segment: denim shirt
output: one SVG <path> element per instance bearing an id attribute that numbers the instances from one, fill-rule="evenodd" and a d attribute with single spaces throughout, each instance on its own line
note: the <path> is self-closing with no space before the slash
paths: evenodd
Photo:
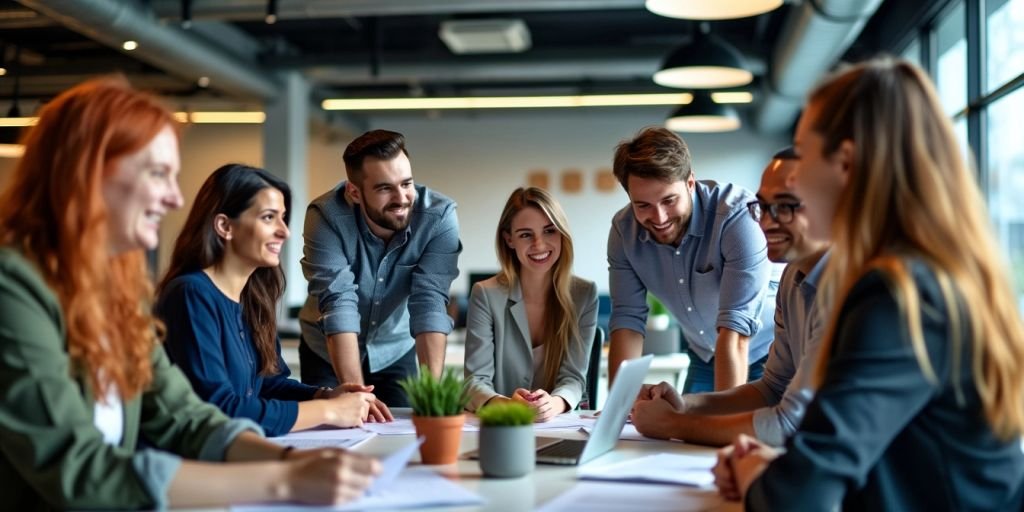
<path id="1" fill-rule="evenodd" d="M 813 377 L 817 364 L 817 356 L 826 317 L 819 308 L 816 301 L 818 284 L 830 257 L 826 252 L 806 274 L 795 264 L 788 266 L 782 278 L 777 299 L 775 318 L 775 338 L 761 378 L 751 383 L 764 397 L 766 402 L 776 405 L 759 409 L 753 412 L 753 428 L 757 438 L 772 445 L 780 446 L 796 431 L 813 396 Z"/>
<path id="2" fill-rule="evenodd" d="M 458 276 L 457 261 L 461 249 L 454 201 L 423 186 L 417 186 L 409 226 L 403 231 L 396 232 L 387 244 L 370 231 L 358 205 L 350 205 L 344 197 L 345 181 L 315 200 L 308 206 L 304 229 L 304 256 L 301 261 L 304 275 L 308 282 L 309 296 L 299 316 L 303 337 L 311 349 L 329 362 L 325 337 L 339 333 L 357 333 L 362 356 L 368 358 L 370 372 L 376 372 L 391 365 L 412 348 L 414 337 L 425 332 L 450 333 L 454 321 L 446 314 L 450 284 Z"/>
<path id="3" fill-rule="evenodd" d="M 658 243 L 635 218 L 632 208 L 629 204 L 614 216 L 608 242 L 609 281 L 612 304 L 610 331 L 625 328 L 644 334 L 648 308 L 646 297 L 648 290 L 661 301 L 680 324 L 690 348 L 706 362 L 714 356 L 718 328 L 727 328 L 750 338 L 749 358 L 752 362 L 767 355 L 773 336 L 771 325 L 774 313 L 774 288 L 769 284 L 773 265 L 767 258 L 766 239 L 759 226 L 747 212 L 746 203 L 756 198 L 750 192 L 730 184 L 720 186 L 712 181 L 697 181 L 694 192 L 692 215 L 687 229 L 677 246 Z"/>

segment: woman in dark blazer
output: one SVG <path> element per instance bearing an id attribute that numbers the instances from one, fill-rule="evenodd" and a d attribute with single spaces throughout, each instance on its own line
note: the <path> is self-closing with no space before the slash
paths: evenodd
<path id="1" fill-rule="evenodd" d="M 275 436 L 324 424 L 342 427 L 359 426 L 366 417 L 369 403 L 375 400 L 371 387 L 341 385 L 337 389 L 317 388 L 293 380 L 281 354 L 276 328 L 276 305 L 284 290 L 284 276 L 280 266 L 280 252 L 289 234 L 290 190 L 286 183 L 264 170 L 230 163 L 216 170 L 203 184 L 175 246 L 169 270 L 160 286 L 156 310 L 167 326 L 166 349 L 171 360 L 183 370 L 198 395 L 233 417 L 249 418 L 261 425 L 268 435 Z"/>
<path id="2" fill-rule="evenodd" d="M 903 60 L 877 59 L 840 71 L 812 92 L 794 138 L 800 164 L 794 178 L 814 239 L 832 239 L 832 254 L 818 297 L 834 307 L 820 350 L 817 393 L 784 453 L 745 437 L 723 451 L 715 470 L 718 487 L 727 498 L 744 498 L 747 510 L 993 510 L 1021 510 L 1024 470 L 1020 439 L 1024 429 L 1024 329 L 981 194 L 931 83 L 923 71 Z"/>
<path id="3" fill-rule="evenodd" d="M 500 401 L 519 401 L 532 407 L 541 422 L 574 408 L 581 398 L 597 316 L 597 291 L 594 283 L 572 275 L 573 249 L 566 216 L 556 201 L 544 189 L 518 188 L 510 196 L 500 218 L 496 236 L 496 249 L 501 268 L 499 275 L 476 284 L 471 292 L 467 321 L 465 373 L 470 385 L 469 410 L 474 411 L 485 404 Z"/>

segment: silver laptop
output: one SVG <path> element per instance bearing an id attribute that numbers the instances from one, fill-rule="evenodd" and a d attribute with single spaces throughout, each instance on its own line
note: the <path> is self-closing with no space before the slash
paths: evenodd
<path id="1" fill-rule="evenodd" d="M 541 437 L 536 438 L 537 447 L 536 458 L 538 463 L 565 465 L 578 465 L 583 464 L 611 450 L 616 444 L 634 402 L 640 390 L 654 355 L 649 355 L 639 358 L 625 361 L 621 364 L 611 389 L 605 406 L 597 420 L 588 440 L 577 440 Z"/>

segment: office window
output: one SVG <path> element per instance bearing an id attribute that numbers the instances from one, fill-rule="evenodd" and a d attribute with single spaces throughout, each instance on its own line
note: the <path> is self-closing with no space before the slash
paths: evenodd
<path id="1" fill-rule="evenodd" d="M 943 18 L 939 21 L 936 31 L 937 58 L 936 62 L 937 68 L 935 73 L 938 91 L 943 108 L 949 115 L 953 115 L 965 108 L 967 104 L 967 42 L 965 32 L 965 5 L 961 2 Z"/>
<path id="2" fill-rule="evenodd" d="M 1024 0 L 987 0 L 986 4 L 987 26 L 986 51 L 987 57 L 986 69 L 987 77 L 985 91 L 989 93 L 1024 72 Z"/>
<path id="3" fill-rule="evenodd" d="M 904 50 L 901 55 L 901 57 L 922 68 L 921 55 L 921 45 L 919 39 L 915 38 Z"/>
<path id="4" fill-rule="evenodd" d="M 1018 294 L 1019 307 L 1024 310 L 1024 265 L 1024 146 L 1019 142 L 1019 114 L 1024 111 L 1024 87 L 990 104 L 988 115 L 988 194 L 990 211 L 1001 243 L 1008 256 Z"/>

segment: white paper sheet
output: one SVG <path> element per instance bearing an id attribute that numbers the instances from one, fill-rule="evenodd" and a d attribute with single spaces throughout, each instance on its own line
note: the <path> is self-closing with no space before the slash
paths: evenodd
<path id="1" fill-rule="evenodd" d="M 370 495 L 378 495 L 387 490 L 389 486 L 393 483 L 407 465 L 412 456 L 424 441 L 425 438 L 421 437 L 380 460 L 382 468 L 380 473 L 366 492 Z"/>
<path id="2" fill-rule="evenodd" d="M 577 475 L 580 479 L 591 479 L 630 482 L 669 483 L 704 487 L 712 485 L 714 480 L 711 469 L 717 461 L 715 455 L 694 455 L 661 453 L 604 465 L 587 465 L 579 468 Z"/>
<path id="3" fill-rule="evenodd" d="M 378 435 L 375 433 L 356 428 L 349 429 L 316 429 L 290 433 L 284 436 L 269 438 L 270 441 L 286 446 L 293 446 L 299 449 L 307 449 L 331 447 L 351 449 Z"/>
<path id="4" fill-rule="evenodd" d="M 534 424 L 534 430 L 577 430 L 581 428 L 593 428 L 596 420 L 592 418 L 584 418 L 574 413 L 569 413 L 556 416 L 547 422 Z"/>
<path id="5" fill-rule="evenodd" d="M 567 491 L 543 505 L 537 512 L 617 512 L 625 510 L 635 510 L 647 512 L 677 512 L 681 510 L 717 510 L 723 502 L 715 490 L 673 486 L 656 486 L 641 484 L 634 484 L 598 482 L 580 482 Z"/>
<path id="6" fill-rule="evenodd" d="M 653 442 L 662 441 L 662 440 L 651 438 L 644 436 L 637 431 L 635 426 L 628 422 L 623 428 L 618 439 L 623 440 Z M 589 436 L 593 429 L 585 427 L 581 429 L 582 432 Z"/>
<path id="7" fill-rule="evenodd" d="M 381 436 L 404 435 L 412 435 L 416 433 L 415 428 L 412 422 L 411 418 L 396 418 L 393 421 L 385 423 L 365 423 L 361 428 L 366 431 L 374 433 Z M 462 430 L 466 432 L 478 431 L 478 426 L 467 423 L 463 425 Z"/>
<path id="8" fill-rule="evenodd" d="M 283 512 L 292 511 L 315 512 L 338 512 L 368 510 L 390 510 L 408 508 L 481 505 L 485 502 L 481 497 L 450 481 L 426 467 L 415 467 L 404 470 L 389 488 L 379 494 L 368 496 L 347 504 L 333 507 L 313 506 L 305 506 L 296 504 L 235 506 L 231 508 L 232 512 Z"/>

